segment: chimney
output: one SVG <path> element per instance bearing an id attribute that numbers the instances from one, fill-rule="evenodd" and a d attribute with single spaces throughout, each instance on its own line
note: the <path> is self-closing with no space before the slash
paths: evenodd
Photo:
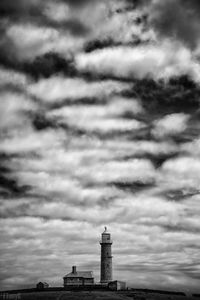
<path id="1" fill-rule="evenodd" d="M 76 266 L 72 266 L 72 273 L 74 274 L 78 273 L 76 271 Z"/>

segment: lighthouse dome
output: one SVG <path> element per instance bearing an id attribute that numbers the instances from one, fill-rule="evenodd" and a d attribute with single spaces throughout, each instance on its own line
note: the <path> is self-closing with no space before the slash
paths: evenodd
<path id="1" fill-rule="evenodd" d="M 104 232 L 102 234 L 101 242 L 99 243 L 112 243 L 111 236 L 111 234 L 107 231 L 107 227 L 105 227 Z"/>

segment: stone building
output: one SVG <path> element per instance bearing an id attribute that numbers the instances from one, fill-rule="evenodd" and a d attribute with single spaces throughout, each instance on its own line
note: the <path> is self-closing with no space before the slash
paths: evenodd
<path id="1" fill-rule="evenodd" d="M 36 286 L 37 289 L 39 290 L 43 290 L 48 288 L 49 286 L 49 284 L 45 282 L 38 282 Z"/>
<path id="2" fill-rule="evenodd" d="M 126 282 L 116 280 L 108 283 L 108 288 L 111 290 L 115 291 L 122 290 L 126 290 Z"/>
<path id="3" fill-rule="evenodd" d="M 101 247 L 101 269 L 100 280 L 101 284 L 107 284 L 112 281 L 112 251 L 111 247 L 112 245 L 111 234 L 107 232 L 107 228 L 105 226 L 105 229 L 103 233 L 102 234 L 100 243 Z"/>
<path id="4" fill-rule="evenodd" d="M 77 271 L 76 266 L 73 266 L 72 268 L 72 272 L 63 277 L 64 283 L 64 287 L 71 286 L 79 286 L 92 285 L 94 284 L 94 280 L 93 273 L 92 271 Z"/>

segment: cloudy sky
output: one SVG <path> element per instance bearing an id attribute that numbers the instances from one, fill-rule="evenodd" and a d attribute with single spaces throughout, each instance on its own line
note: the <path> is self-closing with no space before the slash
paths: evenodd
<path id="1" fill-rule="evenodd" d="M 90 0 L 0 0 L 0 7 L 0 169 L 1 253 L 0 262 L 1 266 L 0 283 L 1 289 L 8 289 L 33 286 L 38 280 L 44 280 L 55 286 L 62 285 L 62 277 L 69 272 L 74 264 L 83 270 L 93 270 L 97 281 L 99 279 L 100 248 L 98 240 L 105 224 L 109 227 L 114 241 L 113 248 L 114 278 L 126 280 L 130 286 L 152 288 L 198 290 L 200 275 L 200 138 L 199 134 L 200 100 L 200 0 L 104 0 L 98 1 Z"/>

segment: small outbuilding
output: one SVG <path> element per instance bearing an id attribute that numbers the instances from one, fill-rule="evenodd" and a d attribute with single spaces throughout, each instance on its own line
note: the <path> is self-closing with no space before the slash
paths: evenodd
<path id="1" fill-rule="evenodd" d="M 93 273 L 92 271 L 77 271 L 76 266 L 73 266 L 72 268 L 72 272 L 63 277 L 64 283 L 64 287 L 71 286 L 79 286 L 92 285 L 94 284 L 94 280 Z"/>
<path id="2" fill-rule="evenodd" d="M 39 282 L 39 284 L 38 282 L 36 286 L 37 290 L 43 290 L 48 288 L 49 286 L 49 284 L 45 282 Z"/>
<path id="3" fill-rule="evenodd" d="M 111 290 L 116 291 L 121 290 L 125 290 L 126 288 L 126 282 L 115 280 L 116 281 L 112 281 L 108 283 L 108 288 Z"/>

